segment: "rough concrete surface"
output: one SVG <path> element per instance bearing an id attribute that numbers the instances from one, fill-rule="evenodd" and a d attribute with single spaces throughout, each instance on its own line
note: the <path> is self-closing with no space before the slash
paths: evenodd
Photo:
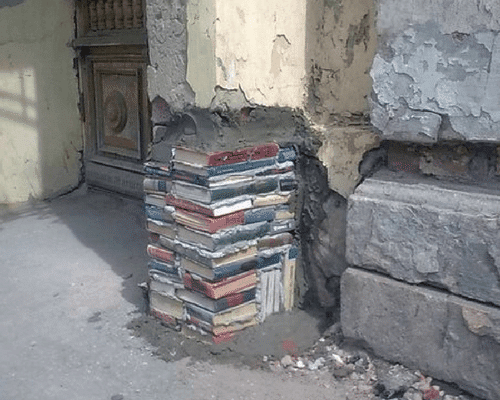
<path id="1" fill-rule="evenodd" d="M 295 379 L 283 373 L 278 377 L 262 370 L 263 355 L 278 357 L 286 353 L 295 355 L 309 347 L 319 338 L 318 320 L 302 311 L 274 316 L 270 322 L 243 333 L 238 341 L 218 347 L 202 346 L 164 327 L 157 321 L 144 315 L 145 303 L 141 289 L 137 285 L 147 277 L 146 234 L 140 202 L 98 192 L 79 191 L 48 203 L 42 203 L 13 211 L 2 209 L 0 216 L 0 264 L 2 268 L 0 316 L 0 392 L 1 400 L 118 399 L 221 399 L 254 398 L 286 399 L 323 398 L 344 400 L 347 392 L 355 389 L 357 384 L 337 382 L 330 372 L 324 376 L 328 384 L 320 384 L 314 379 Z"/>
<path id="2" fill-rule="evenodd" d="M 343 332 L 347 337 L 363 341 L 378 355 L 434 375 L 437 378 L 453 382 L 479 396 L 489 400 L 500 400 L 500 308 L 489 307 L 435 290 L 407 284 L 370 272 L 349 268 L 342 277 L 342 304 L 341 317 Z"/>
<path id="3" fill-rule="evenodd" d="M 456 185 L 452 188 L 440 186 L 437 182 L 430 184 L 425 181 L 408 182 L 402 181 L 388 181 L 374 178 L 365 180 L 350 198 L 348 207 L 346 249 L 347 259 L 351 264 L 388 274 L 397 279 L 413 283 L 426 283 L 437 286 L 466 297 L 500 305 L 500 194 L 493 192 L 474 193 L 469 185 Z"/>

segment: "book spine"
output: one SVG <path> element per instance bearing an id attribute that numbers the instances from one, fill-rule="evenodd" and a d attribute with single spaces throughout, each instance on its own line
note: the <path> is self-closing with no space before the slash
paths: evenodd
<path id="1" fill-rule="evenodd" d="M 189 289 L 194 290 L 203 294 L 204 294 L 209 297 L 213 298 L 214 293 L 213 289 L 206 284 L 207 283 L 197 279 L 193 279 L 191 275 L 188 273 L 184 273 L 184 286 Z"/>
<path id="2" fill-rule="evenodd" d="M 276 218 L 276 213 L 274 207 L 266 207 L 262 208 L 251 209 L 244 211 L 244 223 L 247 224 L 255 223 L 265 221 L 271 221 Z"/>
<path id="3" fill-rule="evenodd" d="M 278 162 L 280 163 L 288 161 L 295 161 L 297 156 L 295 149 L 292 145 L 287 147 L 281 148 L 278 154 Z"/>
<path id="4" fill-rule="evenodd" d="M 148 268 L 151 270 L 156 270 L 172 275 L 178 276 L 179 272 L 178 268 L 174 265 L 162 262 L 155 259 L 151 259 L 148 264 Z"/>
<path id="5" fill-rule="evenodd" d="M 278 179 L 267 179 L 262 181 L 254 182 L 243 187 L 224 188 L 210 189 L 210 199 L 213 203 L 213 201 L 223 200 L 245 194 L 256 194 L 272 192 L 278 189 Z"/>
<path id="6" fill-rule="evenodd" d="M 143 182 L 143 188 L 145 192 L 149 191 L 158 192 L 170 192 L 171 190 L 171 181 L 166 179 L 145 178 Z"/>
<path id="7" fill-rule="evenodd" d="M 159 319 L 163 322 L 167 324 L 169 326 L 173 328 L 177 328 L 178 324 L 178 323 L 177 319 L 165 313 L 153 308 L 150 308 L 150 314 L 155 317 Z"/>
<path id="8" fill-rule="evenodd" d="M 178 170 L 174 170 L 173 173 L 173 178 L 176 179 L 184 181 L 190 183 L 202 186 L 207 187 L 209 186 L 209 182 L 207 178 L 186 171 Z"/>
<path id="9" fill-rule="evenodd" d="M 145 165 L 144 168 L 144 172 L 146 175 L 157 176 L 166 177 L 170 177 L 171 175 L 170 171 L 164 170 L 165 169 L 156 168 L 151 166 Z"/>
<path id="10" fill-rule="evenodd" d="M 246 148 L 233 151 L 223 151 L 210 154 L 207 159 L 207 166 L 217 166 L 238 163 L 250 160 L 257 160 L 274 157 L 279 153 L 279 146 L 274 143 L 266 143 L 268 144 L 258 145 L 250 148 Z"/>
<path id="11" fill-rule="evenodd" d="M 210 208 L 199 205 L 190 201 L 174 197 L 173 195 L 167 194 L 166 197 L 166 204 L 183 209 L 191 211 L 205 215 L 213 217 L 213 212 Z"/>
<path id="12" fill-rule="evenodd" d="M 257 223 L 258 225 L 251 229 L 236 229 L 232 231 L 228 231 L 228 235 L 221 235 L 217 237 L 213 237 L 213 243 L 215 249 L 219 248 L 240 242 L 255 239 L 262 237 L 266 235 L 270 232 L 270 224 L 264 220 L 264 223 Z"/>
<path id="13" fill-rule="evenodd" d="M 274 165 L 277 159 L 271 158 L 266 159 L 247 161 L 243 162 L 234 164 L 222 165 L 218 166 L 206 167 L 206 172 L 208 177 L 213 177 L 221 175 L 237 173 L 260 168 Z"/>
<path id="14" fill-rule="evenodd" d="M 256 288 L 252 288 L 243 292 L 237 293 L 232 294 L 228 296 L 215 301 L 214 308 L 214 312 L 218 312 L 244 303 L 251 300 L 255 299 Z"/>
<path id="15" fill-rule="evenodd" d="M 172 212 L 168 212 L 165 208 L 166 207 L 160 207 L 146 204 L 144 209 L 147 218 L 150 219 L 165 222 L 173 222 Z"/>
<path id="16" fill-rule="evenodd" d="M 280 252 L 266 258 L 260 258 L 257 267 L 257 269 L 263 269 L 268 267 L 272 265 L 280 264 L 282 261 Z"/>
<path id="17" fill-rule="evenodd" d="M 147 247 L 147 254 L 152 257 L 160 260 L 166 262 L 174 262 L 175 258 L 175 257 L 174 253 L 166 249 L 165 249 L 149 244 Z"/>
<path id="18" fill-rule="evenodd" d="M 257 268 L 258 264 L 258 259 L 251 260 L 226 265 L 213 269 L 213 281 L 220 281 L 224 279 L 224 278 L 228 278 L 236 275 L 242 272 Z"/>
<path id="19" fill-rule="evenodd" d="M 185 212 L 178 210 L 176 217 L 176 221 L 186 226 L 212 234 L 222 229 L 237 225 L 245 224 L 245 215 L 243 211 L 240 211 L 219 217 L 213 218 L 186 211 Z"/>
<path id="20" fill-rule="evenodd" d="M 272 236 L 264 237 L 259 240 L 257 246 L 260 251 L 260 249 L 273 248 L 288 245 L 293 243 L 293 235 L 287 232 L 279 234 Z"/>
<path id="21" fill-rule="evenodd" d="M 212 325 L 213 321 L 214 313 L 211 312 L 195 305 L 194 304 L 186 303 L 186 312 L 190 319 L 191 318 L 195 318 L 205 322 Z"/>

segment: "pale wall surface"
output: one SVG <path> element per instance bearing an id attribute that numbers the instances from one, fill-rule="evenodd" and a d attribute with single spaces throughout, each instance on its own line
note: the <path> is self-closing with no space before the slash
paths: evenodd
<path id="1" fill-rule="evenodd" d="M 49 197 L 69 190 L 78 184 L 81 165 L 79 152 L 82 148 L 82 137 L 77 104 L 78 96 L 77 81 L 72 68 L 73 50 L 67 46 L 73 35 L 73 3 L 66 0 L 27 0 L 16 7 L 0 7 L 0 203 L 24 202 L 32 198 L 37 199 Z"/>
<path id="2" fill-rule="evenodd" d="M 443 139 L 453 139 L 475 141 L 500 141 L 500 93 L 497 88 L 500 84 L 500 3 L 493 0 L 480 0 L 473 2 L 466 0 L 415 0 L 403 3 L 392 0 L 379 0 L 379 11 L 378 28 L 381 44 L 374 61 L 372 71 L 374 95 L 372 122 L 388 139 L 430 143 Z"/>
<path id="3" fill-rule="evenodd" d="M 217 0 L 188 1 L 188 74 L 187 79 L 196 94 L 196 104 L 201 107 L 208 107 L 215 93 L 215 87 L 219 86 L 226 89 L 241 89 L 249 101 L 260 105 L 300 107 L 304 104 L 306 91 L 305 48 L 305 34 L 306 2 L 302 0 L 292 0 L 285 3 L 275 0 L 256 0 L 252 1 L 236 0 L 229 2 Z"/>

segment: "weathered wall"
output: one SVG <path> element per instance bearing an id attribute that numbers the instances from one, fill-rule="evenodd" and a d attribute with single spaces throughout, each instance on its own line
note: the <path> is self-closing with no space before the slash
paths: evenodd
<path id="1" fill-rule="evenodd" d="M 22 1 L 0 1 L 0 203 L 24 202 L 32 198 L 38 199 L 52 196 L 69 190 L 77 185 L 80 178 L 82 141 L 81 130 L 77 105 L 78 97 L 77 80 L 72 67 L 73 51 L 67 45 L 73 34 L 73 3 L 67 0 L 26 0 Z"/>
<path id="2" fill-rule="evenodd" d="M 374 0 L 313 0 L 307 2 L 307 17 L 306 66 L 309 77 L 309 96 L 308 101 L 309 111 L 314 115 L 326 120 L 331 114 L 339 114 L 346 115 L 364 113 L 368 110 L 368 97 L 371 91 L 371 80 L 369 73 L 376 47 L 377 39 L 374 22 L 375 14 Z"/>
<path id="3" fill-rule="evenodd" d="M 379 49 L 374 61 L 371 73 L 374 83 L 372 122 L 383 134 L 384 138 L 425 143 L 432 143 L 439 140 L 500 141 L 500 92 L 496 89 L 500 83 L 500 4 L 493 0 L 480 0 L 473 2 L 466 0 L 421 0 L 401 3 L 394 0 L 379 0 L 378 33 L 381 37 Z"/>
<path id="4" fill-rule="evenodd" d="M 257 0 L 253 1 L 237 0 L 229 2 L 217 0 L 188 1 L 188 70 L 187 79 L 196 94 L 196 105 L 200 107 L 208 107 L 215 93 L 216 86 L 228 89 L 241 89 L 249 101 L 260 105 L 275 106 L 301 107 L 305 100 L 306 75 L 305 66 L 305 29 L 306 5 L 303 0 L 294 0 L 284 3 L 277 0 Z"/>

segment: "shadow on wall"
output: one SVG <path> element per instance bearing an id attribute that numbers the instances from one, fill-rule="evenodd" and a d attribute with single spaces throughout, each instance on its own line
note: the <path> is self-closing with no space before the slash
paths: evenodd
<path id="1" fill-rule="evenodd" d="M 77 104 L 78 100 L 77 81 L 72 66 L 73 51 L 66 46 L 73 33 L 73 5 L 66 0 L 28 1 L 0 0 L 0 23 L 4 29 L 0 32 L 0 204 L 20 203 L 35 199 L 42 199 L 56 196 L 70 190 L 79 184 L 81 165 L 82 134 Z"/>

